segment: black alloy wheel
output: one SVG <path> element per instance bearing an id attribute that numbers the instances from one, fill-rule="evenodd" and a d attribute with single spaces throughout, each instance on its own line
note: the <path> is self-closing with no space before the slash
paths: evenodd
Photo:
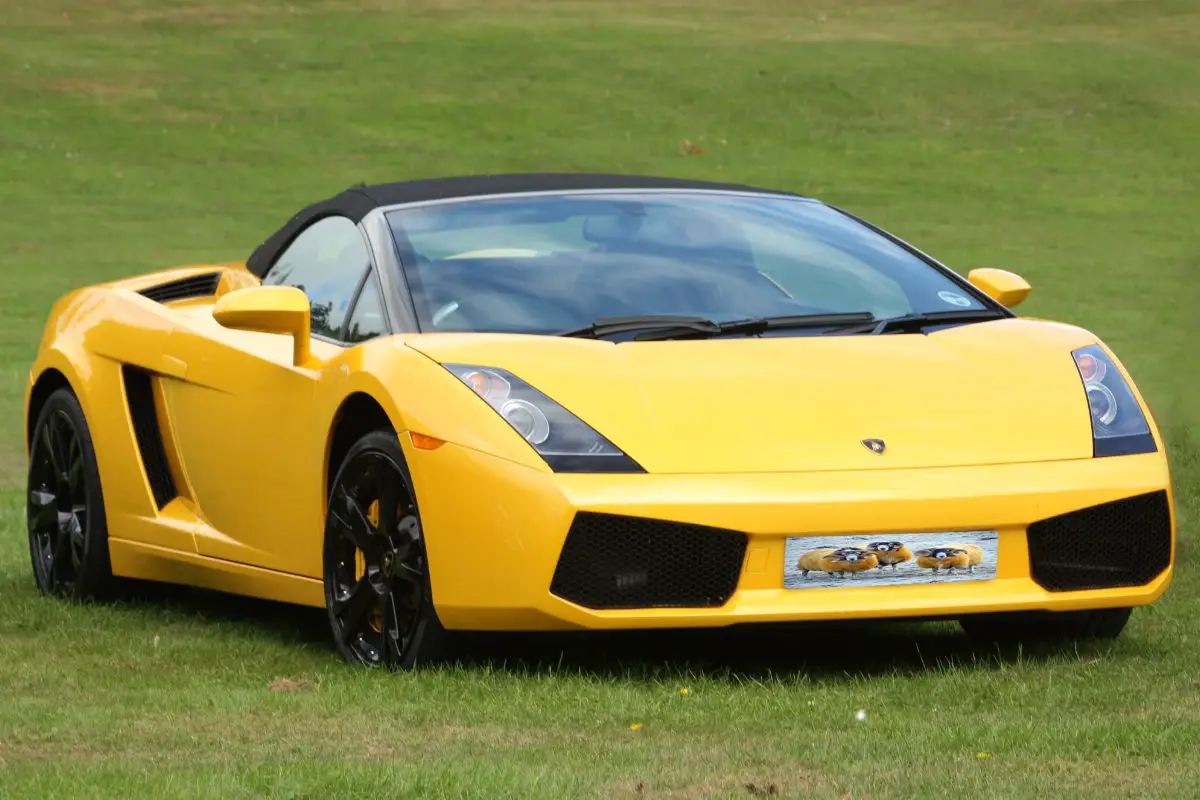
<path id="1" fill-rule="evenodd" d="M 27 525 L 32 568 L 38 588 L 44 594 L 79 599 L 104 595 L 111 589 L 113 581 L 108 548 L 106 520 L 96 458 L 89 430 L 78 399 L 68 388 L 54 391 L 42 407 L 32 432 L 27 489 Z"/>
<path id="2" fill-rule="evenodd" d="M 346 661 L 374 668 L 409 669 L 419 664 L 440 660 L 446 654 L 449 635 L 442 627 L 433 608 L 428 564 L 416 499 L 396 433 L 376 430 L 360 439 L 347 454 L 335 478 L 329 500 L 324 542 L 324 575 L 326 606 L 337 649 Z"/>

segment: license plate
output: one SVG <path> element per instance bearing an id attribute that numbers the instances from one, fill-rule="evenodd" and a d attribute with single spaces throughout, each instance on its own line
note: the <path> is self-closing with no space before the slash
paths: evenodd
<path id="1" fill-rule="evenodd" d="M 998 536 L 996 531 L 789 537 L 786 542 L 784 570 L 784 588 L 791 589 L 954 583 L 993 580 L 997 574 Z"/>

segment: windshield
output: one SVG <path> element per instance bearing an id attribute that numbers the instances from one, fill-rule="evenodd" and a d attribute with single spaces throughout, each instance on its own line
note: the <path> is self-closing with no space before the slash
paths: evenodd
<path id="1" fill-rule="evenodd" d="M 787 197 L 694 192 L 632 192 L 543 195 L 461 201 L 392 211 L 387 213 L 422 331 L 474 331 L 555 334 L 575 329 L 603 319 L 649 315 L 693 316 L 720 322 L 753 318 L 866 311 L 877 318 L 986 308 L 976 296 L 934 267 L 861 223 L 816 201 Z"/>

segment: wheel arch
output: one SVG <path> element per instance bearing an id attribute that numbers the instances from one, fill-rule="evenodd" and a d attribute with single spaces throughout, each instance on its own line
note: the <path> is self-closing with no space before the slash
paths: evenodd
<path id="1" fill-rule="evenodd" d="M 384 406 L 374 395 L 364 391 L 354 391 L 343 400 L 334 414 L 327 443 L 324 476 L 324 499 L 328 499 L 337 471 L 346 455 L 357 441 L 369 432 L 380 429 L 389 428 L 399 434 L 403 427 L 389 415 Z"/>
<path id="2" fill-rule="evenodd" d="M 34 427 L 45 403 L 54 392 L 63 388 L 70 389 L 79 401 L 87 418 L 87 401 L 79 387 L 80 383 L 66 356 L 55 350 L 44 352 L 31 372 L 25 407 L 25 418 L 24 429 L 26 458 L 30 453 Z"/>

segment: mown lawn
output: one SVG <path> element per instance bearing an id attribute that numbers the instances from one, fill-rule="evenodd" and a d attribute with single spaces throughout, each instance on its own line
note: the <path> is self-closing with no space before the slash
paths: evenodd
<path id="1" fill-rule="evenodd" d="M 1193 349 L 1200 330 L 1200 8 L 1191 0 L 1012 2 L 917 0 L 912 2 L 428 0 L 9 0 L 0 6 L 0 412 L 0 654 L 0 796 L 440 796 L 1195 797 L 1200 785 L 1200 578 L 1194 568 L 1200 503 L 1200 360 Z M 578 169 L 656 173 L 761 183 L 807 192 L 869 217 L 964 270 L 978 264 L 1014 268 L 1036 286 L 1025 312 L 1089 326 L 1119 352 L 1154 408 L 1171 448 L 1181 521 L 1179 578 L 1161 604 L 1139 612 L 1117 644 L 1004 653 L 973 650 L 950 624 L 599 637 L 501 638 L 462 668 L 407 675 L 364 674 L 341 665 L 323 639 L 321 614 L 177 590 L 148 591 L 118 605 L 74 607 L 36 597 L 29 571 L 23 524 L 21 402 L 26 372 L 52 299 L 76 285 L 172 264 L 241 258 L 299 206 L 356 182 L 487 171 Z M 1020 427 L 998 407 L 995 424 Z M 681 156 L 685 140 L 703 152 Z"/>

